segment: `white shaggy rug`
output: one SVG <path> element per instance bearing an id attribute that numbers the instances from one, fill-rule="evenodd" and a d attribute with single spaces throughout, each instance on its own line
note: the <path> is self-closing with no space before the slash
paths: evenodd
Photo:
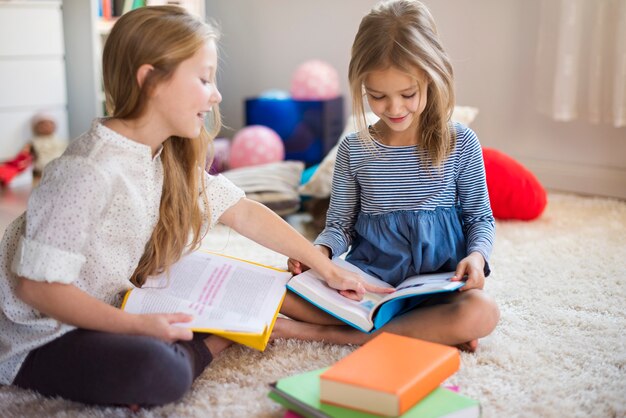
<path id="1" fill-rule="evenodd" d="M 530 222 L 498 222 L 496 243 L 492 259 L 493 274 L 487 281 L 486 290 L 498 300 L 502 314 L 501 322 L 492 335 L 480 341 L 479 350 L 474 354 L 462 353 L 462 367 L 448 382 L 460 386 L 460 392 L 481 401 L 484 417 L 626 417 L 626 290 L 626 201 L 551 193 L 546 211 L 540 219 Z M 354 347 L 292 341 L 275 341 L 262 353 L 238 346 L 231 347 L 206 370 L 195 383 L 191 392 L 180 402 L 159 408 L 144 409 L 135 414 L 124 408 L 95 408 L 58 399 L 46 399 L 36 394 L 9 387 L 0 387 L 0 417 L 40 416 L 75 417 L 282 417 L 285 411 L 267 398 L 267 384 L 281 377 L 326 366 L 348 354 Z M 223 228 L 215 230 L 205 243 L 209 249 L 284 267 L 286 259 Z"/>

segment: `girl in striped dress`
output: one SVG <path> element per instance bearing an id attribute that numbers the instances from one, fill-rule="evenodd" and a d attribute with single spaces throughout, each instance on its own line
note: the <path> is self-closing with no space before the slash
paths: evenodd
<path id="1" fill-rule="evenodd" d="M 490 207 L 480 144 L 474 132 L 466 126 L 449 121 L 454 105 L 453 72 L 449 58 L 441 46 L 431 14 L 421 2 L 408 0 L 393 0 L 380 3 L 362 20 L 352 48 L 349 77 L 358 131 L 343 138 L 338 147 L 330 204 L 325 228 L 315 241 L 317 248 L 328 257 L 336 257 L 349 250 L 346 259 L 363 270 L 395 286 L 411 275 L 443 271 L 455 271 L 455 280 L 466 280 L 462 291 L 435 297 L 391 321 L 380 330 L 452 345 L 470 351 L 476 350 L 478 338 L 488 335 L 495 327 L 499 317 L 497 305 L 482 289 L 490 271 L 488 262 L 494 237 L 494 220 Z M 283 311 L 295 321 L 281 320 L 274 335 L 342 343 L 363 343 L 376 334 L 366 334 L 345 325 L 294 295 L 284 304 Z M 380 120 L 367 127 L 364 100 Z M 298 273 L 308 268 L 297 260 L 289 259 L 291 272 Z"/>

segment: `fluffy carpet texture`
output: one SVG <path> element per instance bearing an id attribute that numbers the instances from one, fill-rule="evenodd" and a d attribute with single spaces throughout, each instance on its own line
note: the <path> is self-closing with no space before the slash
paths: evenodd
<path id="1" fill-rule="evenodd" d="M 487 280 L 486 290 L 496 298 L 501 308 L 502 318 L 494 333 L 481 341 L 477 354 L 463 353 L 461 369 L 447 382 L 459 386 L 461 393 L 481 401 L 484 417 L 560 417 L 567 416 L 626 417 L 626 390 L 623 385 L 626 375 L 626 291 L 626 202 L 601 198 L 594 198 L 551 193 L 546 211 L 539 219 L 531 222 L 498 222 L 496 242 L 491 262 L 494 274 Z M 180 402 L 155 409 L 143 409 L 134 414 L 123 408 L 103 408 L 87 406 L 58 399 L 46 399 L 36 394 L 11 387 L 0 387 L 0 415 L 4 417 L 34 416 L 81 417 L 283 417 L 284 410 L 267 398 L 267 384 L 285 376 L 329 365 L 351 352 L 355 347 L 282 340 L 271 343 L 263 354 L 237 345 L 228 349 L 196 381 L 191 392 Z M 286 266 L 286 258 L 263 248 L 224 228 L 216 228 L 205 241 L 205 246 L 213 250 L 278 266 Z"/>

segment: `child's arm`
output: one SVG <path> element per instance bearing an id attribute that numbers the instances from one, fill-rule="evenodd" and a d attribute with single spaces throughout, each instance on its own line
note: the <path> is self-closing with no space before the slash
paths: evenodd
<path id="1" fill-rule="evenodd" d="M 495 232 L 495 222 L 490 205 L 481 146 L 474 132 L 467 128 L 459 145 L 461 153 L 458 172 L 457 185 L 457 194 L 462 211 L 464 232 L 466 237 L 468 254 L 475 252 L 480 252 L 487 261 L 492 249 Z"/>
<path id="2" fill-rule="evenodd" d="M 342 295 L 359 301 L 366 291 L 381 293 L 389 293 L 389 289 L 371 285 L 366 283 L 356 274 L 343 269 L 332 263 L 329 258 L 314 248 L 311 243 L 280 217 L 262 204 L 243 198 L 224 212 L 220 218 L 220 222 L 231 227 L 236 231 L 260 244 L 289 257 L 300 260 L 318 272 L 326 281 L 330 287 L 340 290 Z"/>
<path id="3" fill-rule="evenodd" d="M 309 269 L 309 267 L 303 263 L 293 258 L 288 258 L 288 269 L 291 273 L 296 274 L 300 274 L 305 271 Z M 326 258 L 331 258 L 331 250 L 327 247 L 323 245 L 315 245 L 314 247 L 323 254 Z"/>
<path id="4" fill-rule="evenodd" d="M 354 238 L 354 227 L 360 208 L 360 188 L 350 171 L 350 152 L 352 137 L 348 136 L 341 141 L 338 146 L 332 181 L 332 186 L 329 206 L 326 217 L 325 228 L 315 241 L 315 244 L 327 247 L 333 257 L 338 256 L 347 251 Z"/>
<path id="5" fill-rule="evenodd" d="M 457 192 L 462 212 L 464 233 L 466 240 L 468 256 L 459 262 L 456 270 L 456 274 L 460 281 L 467 274 L 467 283 L 461 290 L 466 290 L 483 287 L 485 278 L 484 273 L 484 268 L 492 249 L 495 231 L 495 223 L 490 206 L 481 147 L 477 137 L 471 129 L 466 128 L 458 144 L 461 151 L 457 182 Z"/>
<path id="6" fill-rule="evenodd" d="M 64 323 L 80 328 L 113 333 L 143 335 L 155 337 L 165 341 L 188 340 L 192 339 L 192 331 L 171 324 L 180 322 L 187 322 L 192 319 L 189 315 L 180 313 L 174 314 L 160 314 L 138 315 L 125 312 L 93 297 L 71 284 L 53 283 L 36 281 L 25 278 L 18 278 L 17 295 L 21 300 L 44 314 Z"/>

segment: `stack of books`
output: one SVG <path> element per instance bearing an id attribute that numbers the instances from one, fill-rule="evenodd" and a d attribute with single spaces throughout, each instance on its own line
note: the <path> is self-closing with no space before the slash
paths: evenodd
<path id="1" fill-rule="evenodd" d="M 360 418 L 381 416 L 402 417 L 480 417 L 480 403 L 439 385 L 459 369 L 460 357 L 457 349 L 443 345 L 388 333 L 382 333 L 329 368 L 312 371 L 281 379 L 270 385 L 269 397 L 291 411 L 304 417 L 349 417 Z"/>

